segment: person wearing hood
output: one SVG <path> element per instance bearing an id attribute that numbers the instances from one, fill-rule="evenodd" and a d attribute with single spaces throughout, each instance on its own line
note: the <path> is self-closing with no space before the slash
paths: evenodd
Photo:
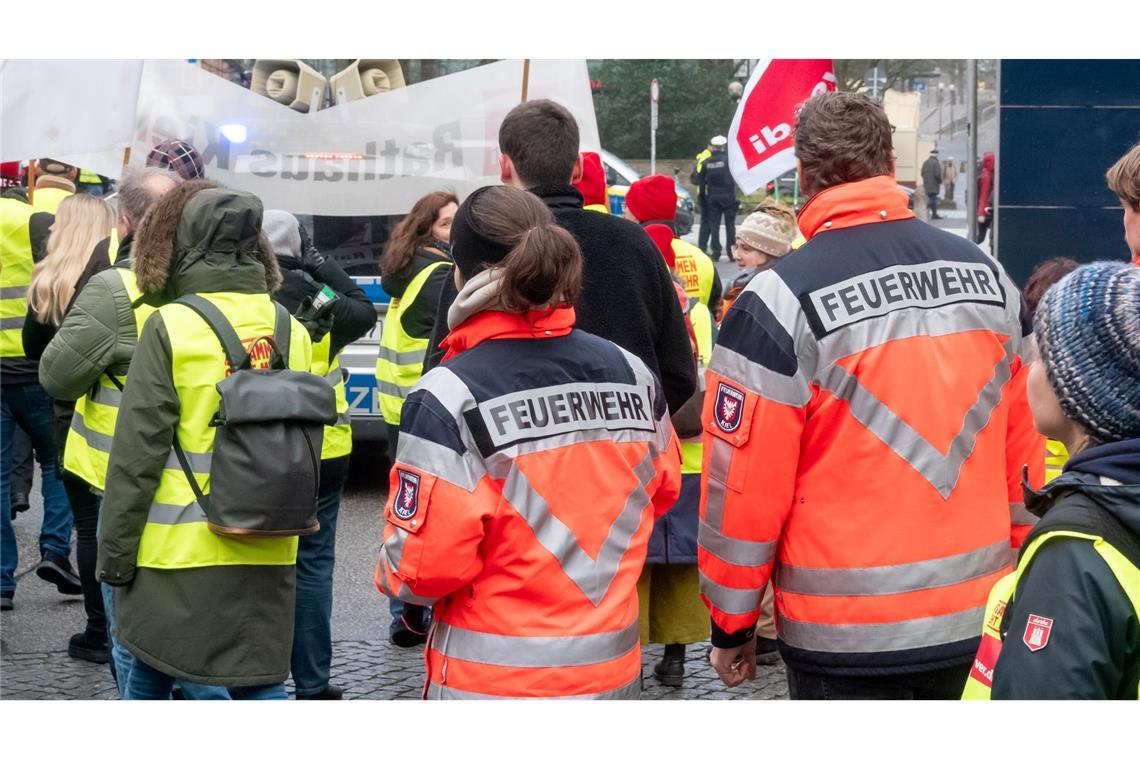
<path id="1" fill-rule="evenodd" d="M 573 187 L 583 195 L 583 209 L 609 214 L 610 210 L 609 198 L 604 167 L 600 155 L 594 152 L 582 152 L 581 156 L 582 164 L 582 178 L 577 182 L 573 183 Z"/>
<path id="2" fill-rule="evenodd" d="M 395 463 L 403 402 L 422 375 L 424 360 L 437 320 L 441 295 L 453 276 L 449 240 L 452 221 L 458 208 L 458 197 L 452 192 L 436 191 L 423 196 L 394 229 L 381 259 L 381 285 L 392 298 L 383 326 L 376 371 L 381 411 L 388 428 L 388 460 Z M 419 605 L 405 605 L 401 599 L 391 599 L 389 606 L 391 618 L 388 639 L 399 647 L 412 647 L 426 642 L 431 610 Z"/>
<path id="3" fill-rule="evenodd" d="M 978 226 L 975 242 L 981 244 L 985 239 L 993 220 L 993 196 L 996 173 L 996 158 L 994 152 L 986 152 L 983 157 L 981 173 L 978 178 L 977 191 L 977 207 L 976 211 Z M 991 251 L 993 246 L 993 240 L 991 235 Z"/>
<path id="4" fill-rule="evenodd" d="M 175 679 L 224 687 L 233 698 L 284 699 L 293 640 L 297 537 L 240 538 L 211 531 L 196 491 L 207 492 L 215 431 L 210 423 L 220 406 L 216 385 L 228 375 L 226 352 L 210 325 L 179 298 L 194 295 L 211 304 L 246 344 L 263 343 L 284 332 L 270 294 L 281 285 L 280 268 L 262 232 L 262 204 L 255 196 L 199 180 L 184 183 L 164 195 L 145 216 L 134 245 L 132 266 L 142 298 L 159 307 L 145 322 L 130 364 L 130 378 L 122 394 L 108 464 L 99 538 L 97 573 L 100 580 L 115 587 L 117 639 L 135 657 L 126 688 L 127 699 L 169 699 Z M 290 316 L 286 349 L 289 369 L 308 372 L 313 349 L 307 331 Z M 258 354 L 252 367 L 268 368 L 270 356 Z M 197 485 L 191 488 L 187 471 L 193 469 Z"/>
<path id="5" fill-rule="evenodd" d="M 575 298 L 584 278 L 580 246 L 540 199 L 518 187 L 494 186 L 475 191 L 459 209 L 451 233 L 458 296 L 449 310 L 445 360 L 422 378 L 405 402 L 399 448 L 391 475 L 375 581 L 381 592 L 416 604 L 435 604 L 435 621 L 425 655 L 428 699 L 521 698 L 637 699 L 642 688 L 636 588 L 653 522 L 677 499 L 680 454 L 660 382 L 640 359 L 613 343 L 576 328 Z"/>
<path id="6" fill-rule="evenodd" d="M 1015 572 L 1002 579 L 991 592 L 980 647 L 964 694 L 966 698 L 1021 699 L 1140 699 L 1140 328 L 1140 269 L 1122 262 L 1098 262 L 1074 270 L 1045 294 L 1034 318 L 1040 357 L 1028 374 L 1028 399 L 1038 431 L 1065 443 L 1071 456 L 1061 475 L 1038 492 L 1026 487 L 1026 507 L 1041 518 L 1022 545 Z"/>
<path id="7" fill-rule="evenodd" d="M 676 235 L 675 221 L 677 206 L 676 184 L 666 175 L 653 175 L 636 180 L 629 188 L 623 210 L 623 216 L 642 225 L 659 224 L 674 230 L 673 248 L 675 264 L 672 273 L 680 278 L 686 292 L 690 297 L 697 298 L 713 313 L 717 314 L 722 292 L 722 283 L 711 258 L 699 248 L 683 240 Z"/>
<path id="8" fill-rule="evenodd" d="M 300 537 L 297 559 L 297 594 L 291 667 L 297 699 L 340 700 L 344 690 L 329 683 L 332 653 L 331 624 L 336 527 L 352 446 L 352 429 L 339 355 L 344 347 L 367 334 L 375 325 L 377 312 L 361 288 L 332 259 L 325 259 L 312 244 L 305 229 L 290 212 L 269 209 L 264 213 L 263 228 L 282 272 L 283 284 L 273 297 L 306 326 L 313 344 L 312 373 L 326 376 L 336 391 L 338 423 L 324 428 L 321 456 L 318 502 L 319 532 Z M 313 299 L 327 286 L 337 298 L 314 310 Z"/>

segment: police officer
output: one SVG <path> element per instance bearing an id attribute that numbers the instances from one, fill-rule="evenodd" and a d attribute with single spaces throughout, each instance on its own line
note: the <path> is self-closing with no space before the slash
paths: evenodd
<path id="1" fill-rule="evenodd" d="M 728 142 L 724 136 L 716 135 L 710 142 L 711 154 L 704 162 L 698 174 L 700 195 L 704 198 L 709 218 L 709 227 L 711 251 L 710 255 L 713 261 L 719 261 L 722 250 L 718 231 L 722 217 L 725 225 L 725 246 L 730 252 L 735 238 L 735 214 L 739 204 L 736 198 L 735 183 L 729 169 L 726 147 Z"/>
<path id="2" fill-rule="evenodd" d="M 701 215 L 698 238 L 698 246 L 702 251 L 706 251 L 711 229 L 705 195 L 698 190 L 697 203 Z M 713 147 L 710 142 L 708 146 L 695 156 L 695 167 L 690 176 L 690 183 L 699 187 L 700 183 L 700 172 L 705 161 L 711 156 Z"/>

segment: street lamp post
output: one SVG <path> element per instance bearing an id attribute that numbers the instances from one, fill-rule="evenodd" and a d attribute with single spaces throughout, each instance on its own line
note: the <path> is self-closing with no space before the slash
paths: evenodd
<path id="1" fill-rule="evenodd" d="M 951 105 L 951 139 L 953 139 L 955 132 L 955 112 L 956 90 L 956 85 L 952 82 L 949 86 Z"/>
<path id="2" fill-rule="evenodd" d="M 944 83 L 939 81 L 937 89 L 938 89 L 938 98 L 937 98 L 939 113 L 939 128 L 938 133 L 940 139 L 943 132 L 943 103 Z"/>

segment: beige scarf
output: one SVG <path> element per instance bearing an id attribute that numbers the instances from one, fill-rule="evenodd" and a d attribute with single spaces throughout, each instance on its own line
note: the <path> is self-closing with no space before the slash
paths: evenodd
<path id="1" fill-rule="evenodd" d="M 457 297 L 449 309 L 447 320 L 449 329 L 453 330 L 476 313 L 490 310 L 503 311 L 500 300 L 502 269 L 485 269 L 464 284 Z"/>

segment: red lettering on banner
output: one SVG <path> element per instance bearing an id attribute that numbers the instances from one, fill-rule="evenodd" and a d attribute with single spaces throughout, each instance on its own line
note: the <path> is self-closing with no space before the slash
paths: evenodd
<path id="1" fill-rule="evenodd" d="M 262 370 L 270 368 L 273 355 L 273 350 L 269 341 L 272 336 L 260 336 L 241 340 L 244 349 L 250 354 L 251 368 Z M 228 377 L 233 371 L 227 358 L 225 364 L 225 373 Z"/>

